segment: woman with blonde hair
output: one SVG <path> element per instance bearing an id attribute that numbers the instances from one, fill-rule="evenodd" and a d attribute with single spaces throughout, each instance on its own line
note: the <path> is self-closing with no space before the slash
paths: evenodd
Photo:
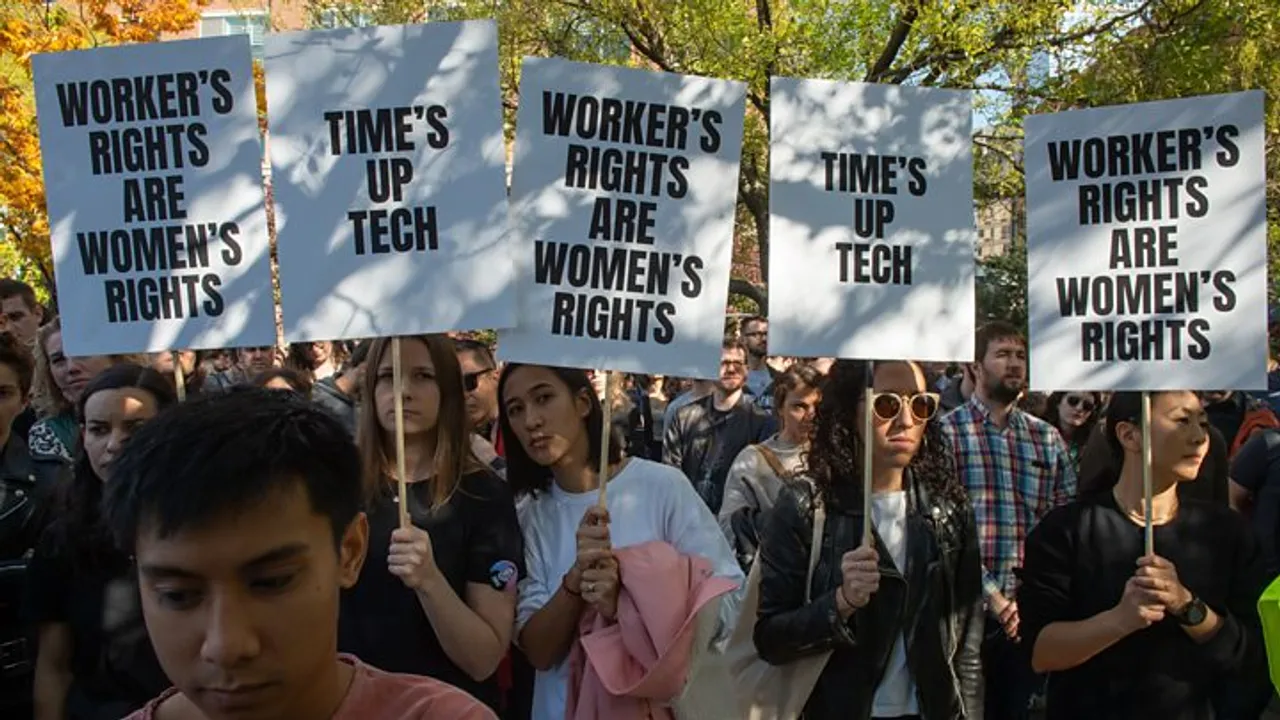
<path id="1" fill-rule="evenodd" d="M 356 436 L 361 452 L 370 531 L 368 555 L 358 582 L 342 599 L 339 647 L 386 671 L 429 676 L 456 685 L 496 709 L 499 695 L 495 673 L 509 646 L 514 625 L 517 583 L 524 570 L 523 546 L 511 491 L 471 450 L 462 375 L 452 340 L 442 335 L 400 337 L 404 448 L 410 528 L 400 528 L 396 472 L 396 435 L 392 340 L 384 338 L 372 342 L 362 392 L 364 403 Z"/>
<path id="2" fill-rule="evenodd" d="M 142 357 L 129 355 L 98 355 L 74 357 L 64 354 L 60 321 L 56 318 L 40 328 L 34 350 L 36 368 L 32 394 L 32 399 L 40 418 L 30 429 L 27 440 L 33 458 L 71 463 L 79 429 L 75 409 L 83 390 L 94 377 L 110 366 L 123 363 L 146 364 Z"/>

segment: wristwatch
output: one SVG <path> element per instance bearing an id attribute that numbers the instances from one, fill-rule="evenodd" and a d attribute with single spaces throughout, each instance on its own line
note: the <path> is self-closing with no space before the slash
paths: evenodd
<path id="1" fill-rule="evenodd" d="M 1169 615 L 1180 625 L 1186 627 L 1194 627 L 1200 625 L 1206 620 L 1208 609 L 1204 601 L 1193 594 L 1192 598 L 1186 605 Z"/>

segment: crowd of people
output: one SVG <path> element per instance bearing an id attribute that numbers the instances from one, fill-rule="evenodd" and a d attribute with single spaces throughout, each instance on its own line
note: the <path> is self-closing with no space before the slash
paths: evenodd
<path id="1" fill-rule="evenodd" d="M 1173 391 L 1150 393 L 1151 506 L 1144 503 L 1141 393 L 1027 392 L 1027 343 L 1017 328 L 995 321 L 978 329 L 973 363 L 782 359 L 769 355 L 767 318 L 742 317 L 726 335 L 717 379 L 684 379 L 496 362 L 493 347 L 474 337 L 438 335 L 137 356 L 69 357 L 63 352 L 60 325 L 22 282 L 0 279 L 0 716 L 41 720 L 506 718 L 523 720 L 676 718 L 738 626 L 747 627 L 758 659 L 776 668 L 825 657 L 804 705 L 805 720 L 1018 720 L 1038 711 L 1051 719 L 1257 720 L 1272 697 L 1256 601 L 1277 572 L 1280 512 L 1280 423 L 1267 393 Z M 724 720 L 746 716 L 721 696 Z M 1146 521 L 1154 525 L 1154 553 L 1143 546 Z"/>

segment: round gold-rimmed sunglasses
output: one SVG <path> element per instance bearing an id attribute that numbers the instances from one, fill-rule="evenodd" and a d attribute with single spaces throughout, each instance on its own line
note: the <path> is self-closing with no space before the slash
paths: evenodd
<path id="1" fill-rule="evenodd" d="M 909 408 L 913 417 L 918 421 L 925 422 L 931 419 L 937 412 L 940 402 L 940 394 L 930 392 L 922 392 L 908 395 L 891 392 L 881 392 L 872 395 L 872 410 L 877 417 L 887 421 L 895 419 L 900 415 L 904 404 Z"/>

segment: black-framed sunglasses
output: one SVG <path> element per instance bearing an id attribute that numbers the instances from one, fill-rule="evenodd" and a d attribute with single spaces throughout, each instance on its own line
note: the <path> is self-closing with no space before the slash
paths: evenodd
<path id="1" fill-rule="evenodd" d="M 1069 407 L 1074 408 L 1078 408 L 1087 413 L 1092 412 L 1096 407 L 1096 402 L 1077 395 L 1066 395 L 1065 400 Z"/>
<path id="2" fill-rule="evenodd" d="M 939 393 L 924 392 L 907 395 L 891 392 L 883 392 L 872 395 L 872 408 L 875 415 L 879 418 L 887 421 L 895 419 L 899 416 L 905 403 L 916 420 L 923 422 L 930 420 L 937 412 L 940 402 L 940 397 Z"/>
<path id="3" fill-rule="evenodd" d="M 471 373 L 463 373 L 463 384 L 465 392 L 474 392 L 478 387 L 480 378 L 494 372 L 494 369 L 491 368 Z"/>

